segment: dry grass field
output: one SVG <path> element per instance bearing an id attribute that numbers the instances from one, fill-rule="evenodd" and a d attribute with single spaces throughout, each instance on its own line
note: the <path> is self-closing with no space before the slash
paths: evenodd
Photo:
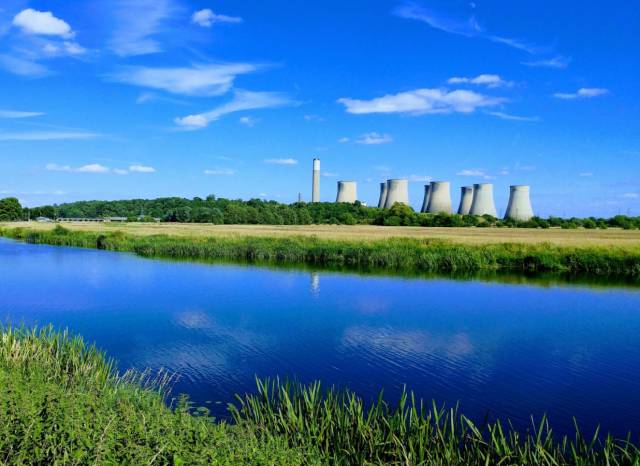
<path id="1" fill-rule="evenodd" d="M 640 247 L 640 230 L 609 229 L 605 230 L 519 229 L 495 228 L 437 228 L 328 225 L 283 226 L 269 225 L 224 225 L 159 223 L 155 224 L 143 223 L 64 223 L 64 226 L 72 230 L 87 231 L 111 231 L 120 230 L 129 234 L 142 235 L 162 234 L 175 236 L 220 237 L 257 236 L 263 237 L 314 236 L 325 239 L 358 240 L 364 241 L 397 237 L 446 239 L 451 241 L 468 244 L 523 243 L 533 244 L 546 242 L 560 246 L 599 246 Z M 26 227 L 34 229 L 53 229 L 55 224 L 29 222 L 14 222 L 0 225 L 10 227 Z"/>

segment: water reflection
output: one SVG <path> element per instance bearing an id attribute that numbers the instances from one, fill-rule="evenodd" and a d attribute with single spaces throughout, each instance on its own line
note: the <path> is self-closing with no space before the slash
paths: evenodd
<path id="1" fill-rule="evenodd" d="M 395 400 L 405 385 L 421 397 L 451 404 L 460 401 L 465 413 L 480 420 L 487 414 L 511 418 L 519 425 L 528 425 L 530 415 L 548 413 L 557 430 L 571 429 L 573 415 L 588 429 L 600 422 L 605 429 L 620 433 L 640 426 L 640 294 L 637 288 L 595 288 L 551 282 L 543 286 L 492 281 L 380 276 L 318 271 L 156 261 L 101 251 L 34 246 L 0 240 L 0 321 L 49 324 L 70 328 L 105 349 L 124 368 L 166 368 L 181 375 L 173 391 L 189 393 L 198 404 L 213 400 L 216 415 L 225 415 L 225 404 L 233 399 L 233 394 L 254 389 L 254 376 L 294 376 L 304 381 L 318 380 L 349 387 L 368 399 L 374 398 L 382 387 L 388 400 Z"/>

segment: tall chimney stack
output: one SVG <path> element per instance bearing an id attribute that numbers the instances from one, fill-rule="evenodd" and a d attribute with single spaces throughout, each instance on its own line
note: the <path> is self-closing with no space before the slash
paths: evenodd
<path id="1" fill-rule="evenodd" d="M 311 201 L 314 203 L 320 202 L 320 159 L 314 157 L 313 162 L 313 167 L 312 190 L 312 197 Z"/>

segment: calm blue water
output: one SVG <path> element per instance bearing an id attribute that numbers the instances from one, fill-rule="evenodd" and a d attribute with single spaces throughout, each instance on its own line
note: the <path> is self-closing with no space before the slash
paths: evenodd
<path id="1" fill-rule="evenodd" d="M 628 430 L 640 431 L 640 289 L 600 289 L 560 285 L 548 287 L 439 279 L 412 279 L 270 269 L 255 267 L 168 262 L 103 251 L 28 245 L 0 239 L 0 321 L 32 325 L 52 323 L 78 333 L 102 347 L 124 368 L 167 368 L 182 375 L 173 392 L 188 392 L 197 403 L 209 405 L 217 415 L 223 415 L 234 393 L 254 390 L 254 376 L 294 376 L 304 381 L 318 380 L 349 387 L 368 400 L 384 387 L 387 399 L 395 400 L 404 383 L 421 397 L 451 404 L 460 402 L 464 413 L 481 420 L 487 414 L 510 418 L 522 427 L 530 417 L 548 413 L 556 430 L 570 430 L 573 416 L 588 430 L 600 422 L 604 428 L 620 435 Z"/>

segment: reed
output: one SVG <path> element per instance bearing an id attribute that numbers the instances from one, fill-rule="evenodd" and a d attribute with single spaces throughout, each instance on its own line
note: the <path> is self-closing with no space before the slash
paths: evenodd
<path id="1" fill-rule="evenodd" d="M 458 411 L 419 401 L 410 393 L 404 393 L 396 407 L 389 406 L 381 396 L 371 406 L 349 391 L 322 388 L 319 382 L 307 385 L 277 380 L 257 380 L 257 393 L 238 396 L 236 403 L 230 406 L 233 423 L 220 422 L 209 417 L 206 409 L 196 408 L 184 397 L 169 399 L 171 377 L 165 374 L 127 372 L 119 375 L 113 362 L 100 351 L 67 332 L 57 332 L 50 326 L 42 329 L 0 328 L 0 465 L 44 464 L 204 464 L 225 465 L 248 464 L 273 465 L 483 465 L 494 464 L 561 465 L 640 465 L 639 439 L 617 439 L 597 433 L 586 438 L 578 429 L 572 438 L 555 436 L 546 419 L 532 425 L 528 431 L 518 431 L 508 423 L 496 422 L 477 425 Z"/>
<path id="2" fill-rule="evenodd" d="M 469 272 L 486 271 L 531 272 L 557 272 L 595 276 L 616 276 L 640 280 L 640 246 L 612 247 L 584 247 L 562 246 L 549 244 L 503 243 L 479 245 L 455 243 L 439 239 L 395 238 L 366 241 L 321 239 L 316 237 L 293 236 L 289 237 L 190 237 L 159 235 L 138 236 L 117 231 L 100 232 L 70 230 L 58 226 L 51 230 L 36 230 L 21 228 L 0 228 L 0 235 L 33 243 L 80 247 L 133 252 L 141 256 L 210 261 L 223 260 L 257 263 L 300 264 L 393 272 Z"/>

